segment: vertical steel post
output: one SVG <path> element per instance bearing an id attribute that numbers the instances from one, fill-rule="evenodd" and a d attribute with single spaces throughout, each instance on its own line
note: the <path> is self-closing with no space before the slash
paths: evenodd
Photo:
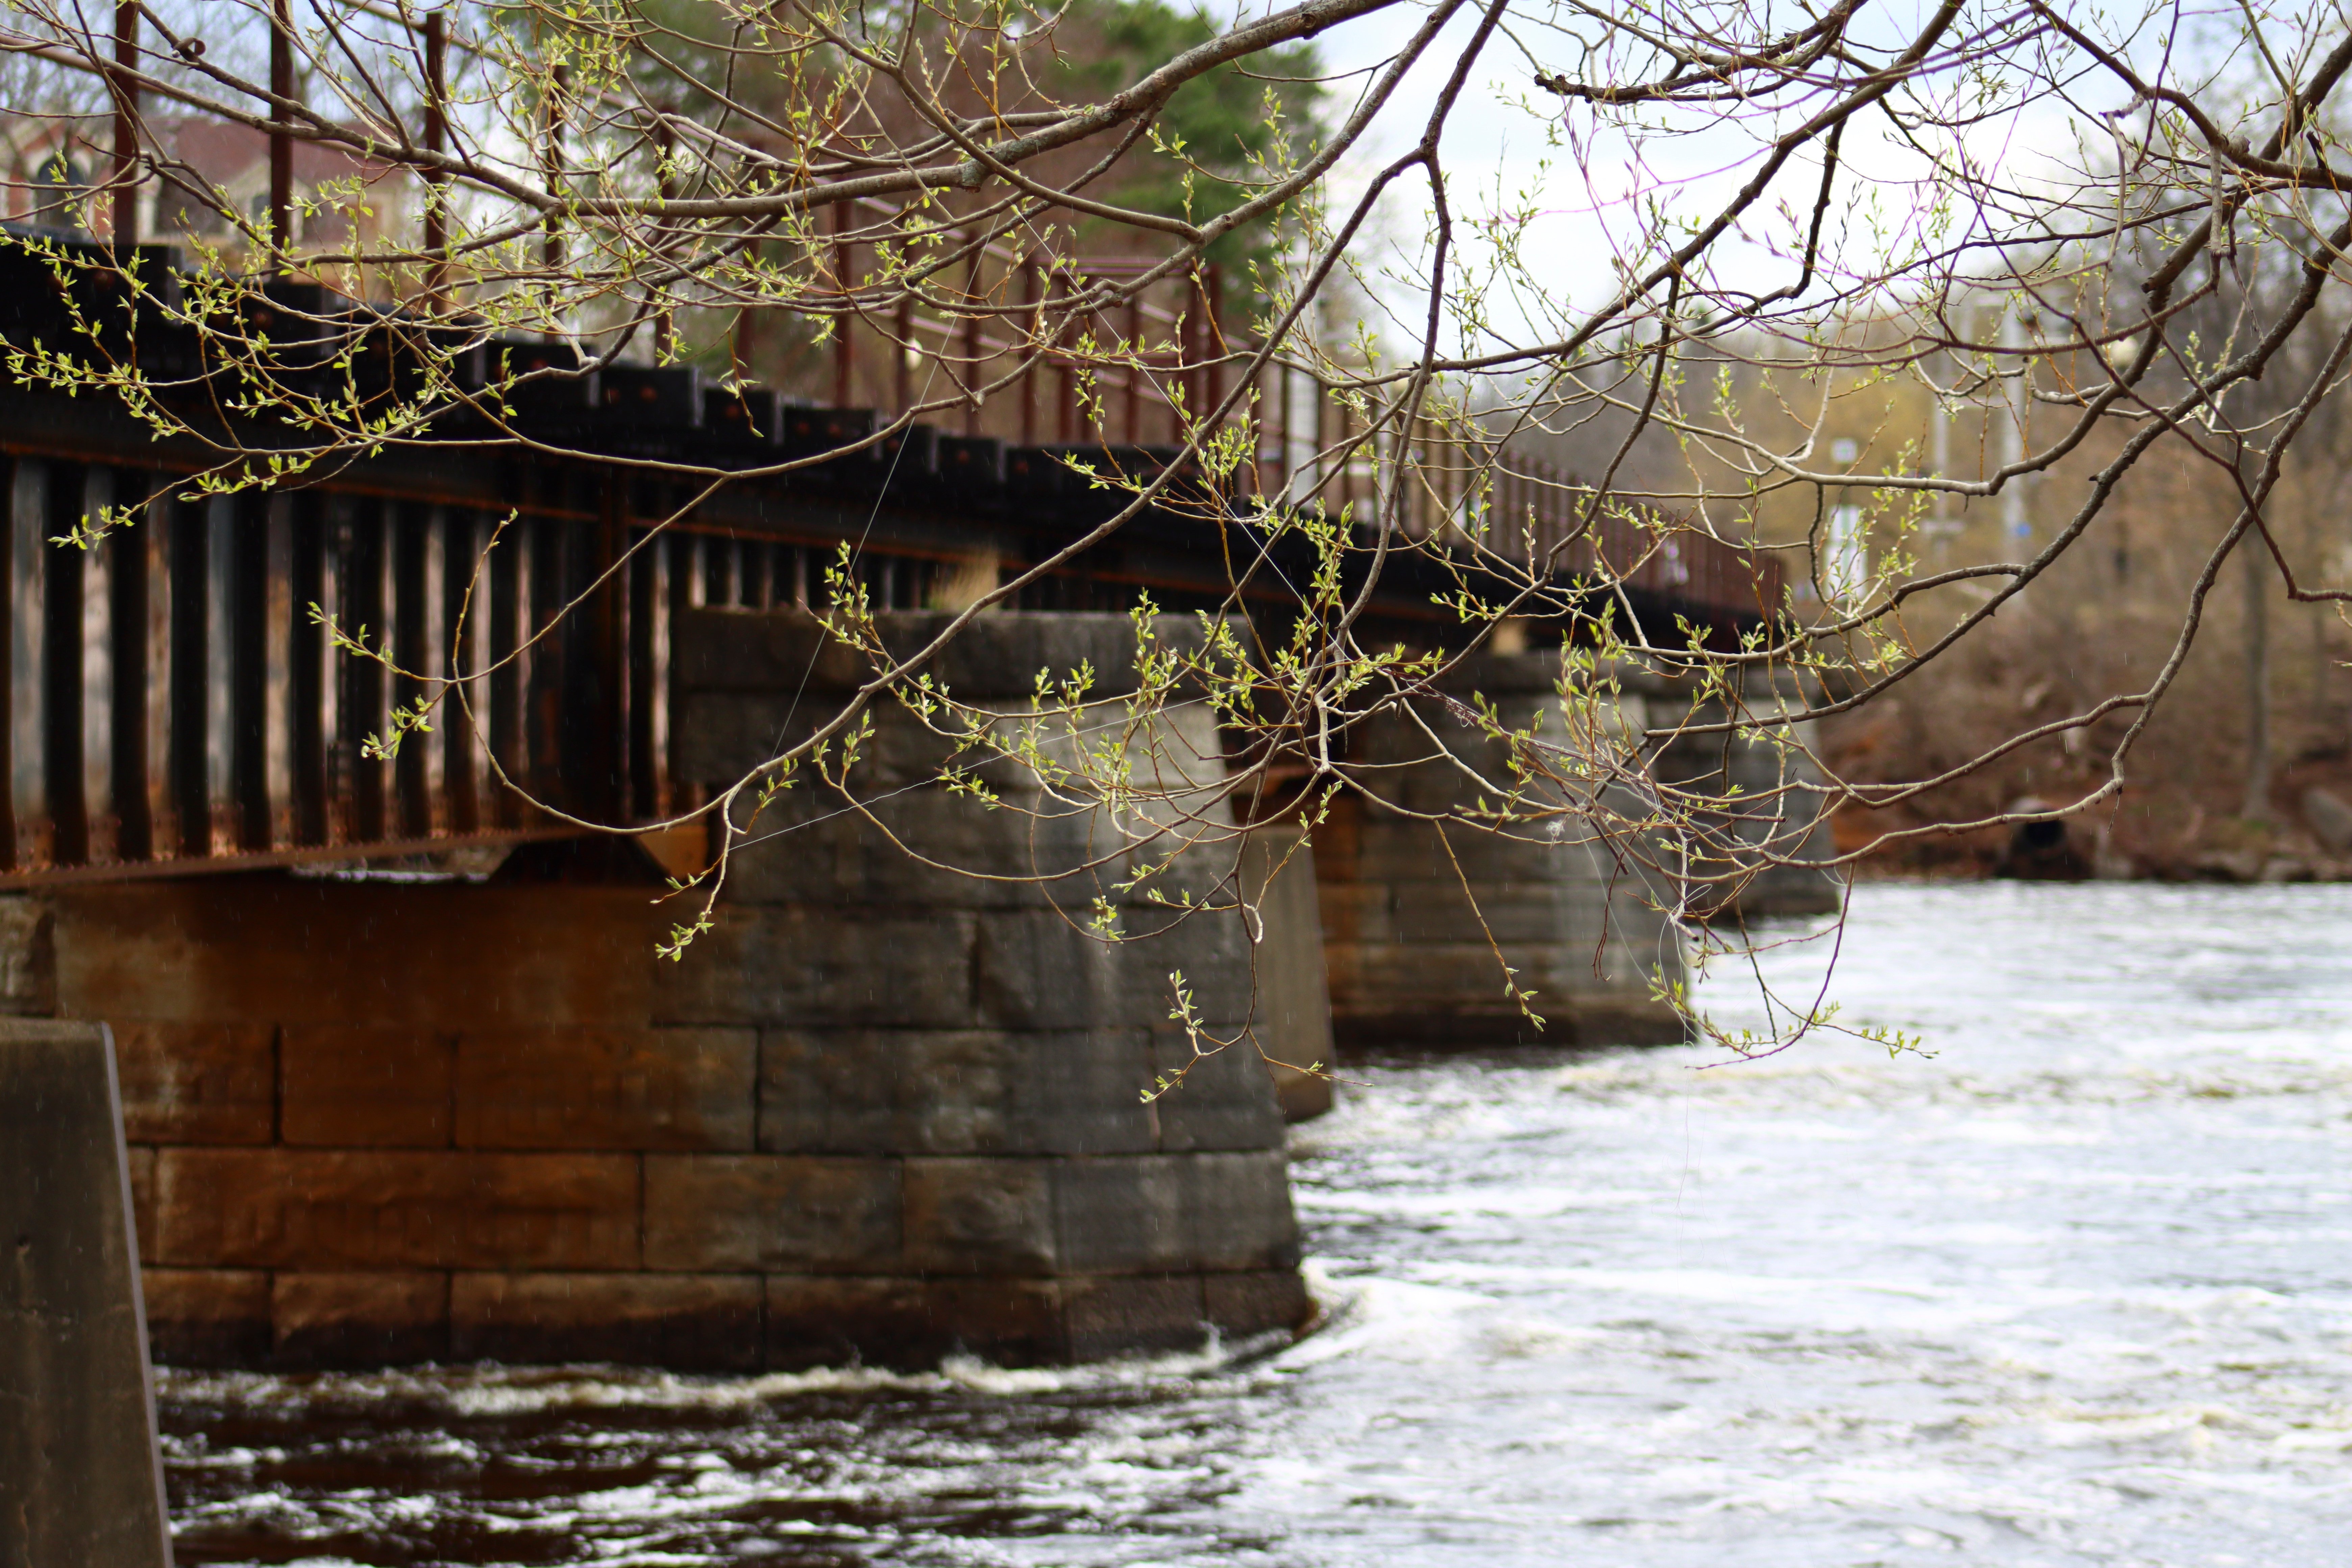
<path id="1" fill-rule="evenodd" d="M 836 287 L 843 306 L 836 321 L 834 347 L 833 405 L 836 409 L 849 406 L 853 394 L 854 352 L 852 334 L 853 314 L 849 308 L 852 290 L 852 245 L 848 237 L 854 221 L 853 204 L 845 201 L 835 204 L 835 269 Z"/>
<path id="2" fill-rule="evenodd" d="M 134 0 L 119 0 L 115 8 L 114 53 L 118 71 L 112 83 L 113 114 L 113 163 L 110 210 L 111 239 L 120 253 L 138 242 L 137 201 L 137 120 L 140 105 L 134 78 L 138 64 L 138 6 Z"/>
<path id="3" fill-rule="evenodd" d="M 544 107 L 544 174 L 550 196 L 560 198 L 562 181 L 562 145 L 563 114 L 562 97 L 569 76 L 564 67 L 558 65 L 550 73 Z M 542 261 L 548 275 L 549 329 L 545 336 L 551 342 L 561 338 L 554 280 L 565 262 L 566 251 L 560 213 L 551 210 L 543 222 Z"/>
<path id="4" fill-rule="evenodd" d="M 647 539 L 633 526 L 628 536 L 637 547 L 627 566 L 628 617 L 627 678 L 630 687 L 627 813 L 631 820 L 645 821 L 665 815 L 667 805 L 662 786 L 667 740 L 666 683 L 667 584 L 664 572 L 667 552 L 661 539 Z"/>
<path id="5" fill-rule="evenodd" d="M 482 667 L 483 621 L 488 610 L 482 589 L 480 522 L 478 514 L 466 508 L 445 509 L 443 523 L 443 621 L 447 629 L 441 645 L 446 651 L 452 685 L 439 719 L 446 830 L 454 834 L 478 831 L 482 826 L 483 769 L 478 734 L 484 708 L 484 684 L 473 674 Z"/>
<path id="6" fill-rule="evenodd" d="M 269 243 L 276 257 L 272 270 L 281 270 L 292 243 L 291 211 L 293 201 L 292 140 L 289 127 L 294 88 L 293 40 L 289 0 L 272 0 L 269 68 L 269 88 L 272 97 L 269 140 Z"/>
<path id="7" fill-rule="evenodd" d="M 450 509 L 434 505 L 422 517 L 422 555 L 417 620 L 421 626 L 419 672 L 428 677 L 454 675 L 447 582 L 451 561 L 449 535 L 453 519 Z M 419 817 L 427 835 L 440 836 L 449 831 L 446 736 L 419 733 L 409 742 L 419 752 Z M 445 696 L 434 718 L 437 728 L 446 726 L 452 732 L 462 727 L 462 707 L 453 697 Z M 419 700 L 425 700 L 446 689 L 426 683 L 420 687 Z"/>
<path id="8" fill-rule="evenodd" d="M 911 294 L 902 294 L 896 310 L 893 338 L 893 414 L 903 416 L 914 405 L 915 397 L 911 384 L 912 363 L 916 355 L 916 329 Z"/>
<path id="9" fill-rule="evenodd" d="M 425 18 L 424 46 L 426 96 L 423 135 L 426 151 L 436 155 L 447 153 L 446 16 L 437 9 Z M 441 304 L 446 285 L 446 195 L 449 178 L 444 170 L 428 167 L 425 175 L 424 245 L 430 258 L 426 283 L 428 299 L 436 305 Z"/>
<path id="10" fill-rule="evenodd" d="M 82 860 L 93 864 L 115 861 L 119 852 L 119 817 L 114 805 L 114 663 L 112 568 L 116 552 L 111 540 L 81 552 L 81 600 L 79 618 L 80 802 L 82 806 Z M 84 518 L 95 516 L 115 500 L 115 475 L 112 469 L 94 465 L 86 470 L 79 509 Z"/>
<path id="11" fill-rule="evenodd" d="M 47 616 L 44 552 L 50 531 L 46 510 L 49 464 L 39 460 L 17 458 L 11 467 L 7 603 L 10 790 L 15 837 L 13 865 L 17 871 L 37 868 L 49 864 L 53 847 L 46 758 L 46 709 L 43 673 Z"/>
<path id="12" fill-rule="evenodd" d="M 260 514 L 259 558 L 255 566 L 256 612 L 263 618 L 257 639 L 260 659 L 260 809 L 267 836 L 259 847 L 278 847 L 293 843 L 298 821 L 294 740 L 293 628 L 298 613 L 293 598 L 295 495 L 282 491 L 272 496 Z"/>
<path id="13" fill-rule="evenodd" d="M 1019 263 L 1022 276 L 1022 304 L 1025 307 L 1028 342 L 1022 373 L 1019 435 L 1020 444 L 1024 447 L 1035 445 L 1035 384 L 1037 363 L 1043 353 L 1043 288 L 1039 269 L 1034 258 L 1025 258 Z"/>
<path id="14" fill-rule="evenodd" d="M 184 853 L 172 763 L 175 747 L 184 744 L 173 724 L 177 702 L 173 661 L 177 633 L 173 621 L 173 550 L 181 513 L 187 509 L 156 476 L 146 479 L 152 491 L 136 547 L 144 552 L 143 604 L 137 607 L 144 621 L 142 678 L 137 719 L 142 730 L 141 760 L 145 805 L 148 857 L 165 859 Z"/>
<path id="15" fill-rule="evenodd" d="M 964 357 L 966 361 L 966 384 L 974 394 L 967 402 L 964 421 L 966 436 L 976 437 L 981 434 L 982 411 L 976 390 L 984 378 L 982 372 L 983 347 L 980 310 L 983 298 L 982 268 L 986 247 L 975 240 L 966 293 L 969 309 L 964 320 Z"/>
<path id="16" fill-rule="evenodd" d="M 1139 290 L 1129 298 L 1127 313 L 1126 331 L 1131 360 L 1126 374 L 1124 420 L 1126 443 L 1132 446 L 1141 444 L 1142 342 L 1144 334 L 1142 300 Z"/>

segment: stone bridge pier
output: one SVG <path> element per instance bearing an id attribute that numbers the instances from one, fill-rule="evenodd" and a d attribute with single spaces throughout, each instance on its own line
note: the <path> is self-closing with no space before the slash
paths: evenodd
<path id="1" fill-rule="evenodd" d="M 1204 1056 L 1172 1013 L 1179 975 L 1202 1036 L 1233 1039 L 1250 1023 L 1276 1058 L 1328 1061 L 1331 1045 L 1638 1044 L 1680 1038 L 1681 1021 L 1653 988 L 1684 976 L 1670 887 L 1579 835 L 1438 834 L 1427 814 L 1475 804 L 1480 786 L 1436 752 L 1425 725 L 1490 780 L 1507 760 L 1441 701 L 1366 725 L 1347 763 L 1372 800 L 1345 805 L 1276 879 L 1296 826 L 1236 826 L 1207 705 L 1182 699 L 1147 719 L 1129 713 L 1135 628 L 1124 616 L 998 614 L 980 618 L 930 673 L 1014 735 L 1032 723 L 1045 773 L 975 752 L 984 799 L 938 782 L 955 743 L 889 700 L 842 788 L 805 775 L 755 813 L 740 808 L 716 924 L 671 963 L 656 947 L 691 911 L 639 849 L 613 838 L 524 844 L 487 879 L 280 870 L 63 884 L 0 899 L 0 1011 L 110 1023 L 117 1047 L 149 1329 L 165 1363 L 289 1368 L 463 1360 L 603 1360 L 728 1373 L 846 1363 L 927 1365 L 959 1351 L 1012 1363 L 1088 1359 L 1288 1329 L 1307 1316 L 1276 1088 L 1252 1043 Z M 738 779 L 833 711 L 865 672 L 800 612 L 679 608 L 663 733 L 673 778 L 707 791 Z M 1558 705 L 1558 655 L 1486 654 L 1458 673 L 1515 727 Z M 1040 669 L 1099 677 L 1076 722 L 1031 705 Z M 1115 809 L 1083 784 L 1053 777 L 1081 748 L 1138 785 Z M 905 612 L 877 618 L 891 648 L 927 641 L 942 617 Z M 1547 1023 L 1539 1032 L 1504 996 L 1498 948 Z M 1172 616 L 1152 626 L 1163 647 L 1200 633 Z M 1668 759 L 1692 777 L 1725 763 L 1695 754 Z M 1675 698 L 1632 681 L 1626 707 Z M 1237 887 L 1262 909 L 1255 923 L 1230 909 Z"/>
<path id="2" fill-rule="evenodd" d="M 1347 765 L 1362 795 L 1339 803 L 1317 846 L 1334 1035 L 1343 1048 L 1388 1044 L 1444 1049 L 1535 1043 L 1582 1047 L 1671 1043 L 1684 1038 L 1685 1022 L 1653 987 L 1685 981 L 1685 940 L 1672 917 L 1674 889 L 1661 877 L 1569 822 L 1525 824 L 1495 833 L 1459 821 L 1440 829 L 1433 814 L 1473 811 L 1481 798 L 1499 799 L 1510 778 L 1507 746 L 1484 737 L 1444 700 L 1433 699 L 1371 718 L 1355 735 Z M 1463 661 L 1448 678 L 1447 695 L 1461 702 L 1483 695 L 1507 731 L 1538 723 L 1538 739 L 1562 740 L 1561 657 L 1556 652 L 1483 652 Z M 1505 994 L 1504 963 L 1532 998 L 1540 1028 Z M 1628 695 L 1626 721 L 1639 721 L 1639 695 Z"/>
<path id="3" fill-rule="evenodd" d="M 1119 888 L 1144 857 L 1166 853 L 1157 821 L 1048 798 L 998 767 L 1003 810 L 939 788 L 937 740 L 892 709 L 851 783 L 871 815 L 803 786 L 769 808 L 735 859 L 719 924 L 672 964 L 654 948 L 681 910 L 627 854 L 527 847 L 488 883 L 256 873 L 67 887 L 4 900 L 6 1010 L 110 1022 L 117 1038 L 151 1332 L 165 1363 L 321 1367 L 455 1359 L 598 1360 L 732 1372 L 849 1362 L 925 1365 L 959 1350 L 1008 1363 L 1076 1360 L 1291 1327 L 1306 1315 L 1278 1110 L 1265 1068 L 1246 1047 L 1201 1061 L 1181 1088 L 1149 1104 L 1140 1091 L 1192 1054 L 1171 1012 L 1170 973 L 1181 972 L 1210 1029 L 1237 1031 L 1262 958 L 1234 916 L 1165 910 Z M 806 619 L 759 612 L 697 612 L 679 625 L 672 741 L 686 776 L 719 782 L 822 709 L 844 672 L 818 659 Z M 1117 671 L 1132 660 L 1125 616 L 1001 616 L 941 673 L 961 696 L 1019 699 L 1042 666 Z M 1194 820 L 1229 827 L 1214 732 L 1187 710 L 1124 737 L 1129 761 L 1169 783 Z M 1170 894 L 1210 892 L 1241 859 L 1229 837 L 1167 874 Z M 1138 942 L 1106 945 L 1086 929 L 1100 896 Z M 893 638 L 920 632 L 920 617 L 891 618 Z"/>

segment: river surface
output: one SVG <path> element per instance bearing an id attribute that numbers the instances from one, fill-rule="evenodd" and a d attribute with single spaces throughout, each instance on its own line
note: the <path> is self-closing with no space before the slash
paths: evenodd
<path id="1" fill-rule="evenodd" d="M 1301 1342 L 1051 1374 L 954 1365 L 919 1378 L 847 1372 L 724 1382 L 574 1369 L 470 1369 L 311 1379 L 167 1373 L 163 1380 L 173 1501 L 182 1563 L 1132 1564 L 1833 1568 L 1926 1563 L 2336 1568 L 2352 1560 L 2352 887 L 2172 887 L 1867 886 L 1858 892 L 1832 990 L 1846 1018 L 1921 1033 L 1932 1058 L 1819 1037 L 1766 1061 L 1720 1066 L 1704 1050 L 1380 1061 L 1356 1069 L 1341 1111 L 1294 1132 L 1297 1196 L 1329 1324 Z M 1820 943 L 1772 952 L 1766 971 L 1792 992 L 1819 982 Z M 1702 994 L 1725 1020 L 1757 1018 L 1752 984 L 1718 975 Z"/>

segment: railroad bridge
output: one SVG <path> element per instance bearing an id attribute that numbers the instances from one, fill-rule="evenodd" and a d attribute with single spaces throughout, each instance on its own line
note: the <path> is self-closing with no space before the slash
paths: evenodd
<path id="1" fill-rule="evenodd" d="M 1213 1028 L 1255 1020 L 1276 1054 L 1305 1062 L 1361 1040 L 1483 1043 L 1516 1037 L 1468 889 L 1565 1041 L 1640 1041 L 1675 1030 L 1647 981 L 1682 962 L 1674 932 L 1633 889 L 1586 858 L 1499 842 L 1444 854 L 1421 824 L 1349 806 L 1282 875 L 1283 823 L 1256 824 L 1244 852 L 1173 873 L 1263 898 L 1264 927 L 1203 916 L 1116 948 L 1084 931 L 1107 827 L 1099 813 L 990 814 L 939 787 L 883 714 L 868 815 L 791 804 L 776 834 L 741 854 L 717 930 L 663 963 L 661 878 L 707 862 L 707 833 L 588 838 L 562 816 L 618 826 L 656 822 L 759 762 L 824 684 L 806 607 L 842 545 L 895 640 L 1083 536 L 1122 498 L 1078 480 L 1066 456 L 1155 473 L 1175 452 L 1097 427 L 1044 443 L 915 426 L 815 468 L 703 489 L 647 460 L 751 469 L 855 444 L 894 413 L 710 385 L 690 370 L 566 363 L 492 433 L 453 413 L 426 442 L 258 490 L 191 498 L 186 478 L 217 454 L 152 433 L 103 399 L 0 389 L 5 491 L 0 900 L 7 1010 L 109 1022 L 118 1046 L 151 1328 L 162 1360 L 244 1366 L 601 1358 L 732 1371 L 947 1352 L 1051 1361 L 1292 1326 L 1304 1312 L 1276 1091 L 1256 1058 L 1228 1050 L 1149 1105 L 1138 1091 L 1191 1058 L 1164 981 L 1183 969 Z M 1207 508 L 1155 508 L 983 620 L 955 669 L 959 695 L 1020 701 L 1039 668 L 1093 664 L 1116 702 L 1139 591 L 1172 613 L 1229 605 L 1228 557 L 1238 541 L 1298 577 L 1312 563 Z M 1636 614 L 1737 627 L 1777 601 L 1769 567 L 1691 534 L 1648 556 L 1628 588 Z M 332 647 L 320 617 L 366 635 L 400 669 L 461 681 L 465 706 L 380 762 L 367 746 L 425 687 Z M 1192 709 L 1139 740 L 1144 764 L 1222 815 L 1223 743 Z M 1435 570 L 1405 553 L 1373 589 L 1370 623 L 1382 636 L 1442 647 Z M 1370 487 L 1377 450 L 1346 471 L 1306 473 L 1287 384 L 1254 489 Z M 56 307 L 50 269 L 8 251 L 0 325 L 20 345 Z M 1551 692 L 1558 659 L 1498 652 L 1463 679 L 1529 712 Z M 87 549 L 57 542 L 103 508 L 138 503 L 142 520 Z M 1426 535 L 1449 515 L 1442 485 L 1408 524 Z M 1358 741 L 1372 762 L 1409 755 L 1377 726 Z M 1551 490 L 1525 475 L 1505 500 L 1539 510 Z M 572 351 L 517 341 L 506 361 Z M 1456 787 L 1405 768 L 1401 790 Z M 302 320 L 326 302 L 279 293 Z"/>

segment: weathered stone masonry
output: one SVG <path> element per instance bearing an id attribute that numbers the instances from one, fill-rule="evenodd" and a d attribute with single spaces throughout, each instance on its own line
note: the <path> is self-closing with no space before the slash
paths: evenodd
<path id="1" fill-rule="evenodd" d="M 674 1016 L 756 1018 L 764 1030 L 763 1102 L 802 1108 L 762 1134 L 829 1153 L 891 1148 L 940 1162 L 941 1184 L 921 1201 L 932 1240 L 919 1265 L 933 1275 L 1055 1278 L 1062 1304 L 1040 1299 L 1038 1342 L 1089 1349 L 1181 1342 L 1204 1321 L 1236 1334 L 1294 1324 L 1304 1315 L 1278 1109 L 1263 1064 L 1246 1047 L 1204 1059 L 1179 1090 L 1146 1106 L 1139 1089 L 1192 1058 L 1188 1037 L 1171 1018 L 1171 971 L 1181 971 L 1213 1033 L 1236 1035 L 1251 1000 L 1250 953 L 1239 917 L 1169 910 L 1118 885 L 1172 847 L 1162 827 L 1211 835 L 1157 883 L 1171 899 L 1223 886 L 1239 867 L 1215 727 L 1199 703 L 1178 706 L 1124 739 L 1126 762 L 1160 800 L 1115 823 L 1101 807 L 1047 795 L 1029 770 L 1001 762 L 980 770 L 1005 804 L 994 811 L 931 783 L 950 744 L 890 703 L 876 709 L 876 738 L 850 783 L 863 811 L 836 792 L 803 784 L 768 809 L 730 875 L 732 914 L 715 937 L 720 961 L 682 970 Z M 730 781 L 832 707 L 860 670 L 795 615 L 707 610 L 676 627 L 679 777 Z M 1135 651 L 1125 616 L 1003 615 L 976 622 L 933 673 L 959 697 L 1019 711 L 1040 669 L 1098 671 L 1087 744 L 1120 732 Z M 945 616 L 883 616 L 885 640 L 902 648 L 929 637 Z M 1131 942 L 1107 945 L 1086 929 L 1098 898 L 1117 907 Z M 1161 639 L 1198 638 L 1198 627 L 1171 616 L 1157 626 Z"/>

